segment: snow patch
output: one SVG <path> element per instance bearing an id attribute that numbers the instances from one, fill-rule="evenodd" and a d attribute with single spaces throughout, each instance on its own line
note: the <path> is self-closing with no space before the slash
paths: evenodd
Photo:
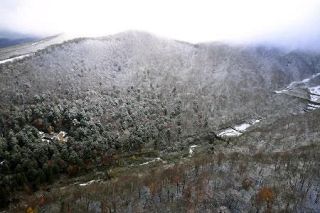
<path id="1" fill-rule="evenodd" d="M 30 56 L 30 54 L 24 54 L 26 55 L 22 55 L 15 57 L 11 58 L 0 61 L 0 64 L 4 64 L 5 63 L 14 61 L 22 59 L 26 57 Z"/>
<path id="2" fill-rule="evenodd" d="M 287 92 L 300 84 L 306 84 L 310 82 L 310 80 L 311 80 L 319 76 L 320 76 L 320 73 L 317 73 L 308 78 L 304 79 L 300 81 L 294 81 L 289 84 L 285 89 L 273 91 L 277 94 L 279 94 Z"/>
<path id="3" fill-rule="evenodd" d="M 320 98 L 320 86 L 314 86 L 316 87 L 312 87 L 308 88 L 310 93 L 310 100 L 313 101 L 318 101 Z"/>
<path id="4" fill-rule="evenodd" d="M 242 124 L 234 126 L 234 129 L 239 132 L 244 132 L 245 130 L 251 126 L 251 124 L 245 123 Z"/>
<path id="5" fill-rule="evenodd" d="M 315 73 L 317 74 L 314 74 L 310 77 L 302 80 L 300 81 L 294 81 L 289 84 L 288 88 L 291 88 L 297 84 L 305 83 L 309 83 L 312 79 L 317 77 L 320 76 L 320 73 Z"/>
<path id="6" fill-rule="evenodd" d="M 313 104 L 316 103 L 320 102 L 320 86 L 313 86 L 315 87 L 310 87 L 308 88 L 309 90 L 310 99 L 311 103 L 308 103 L 307 108 L 307 110 L 314 110 L 320 108 L 320 103 L 318 104 Z"/>
<path id="7" fill-rule="evenodd" d="M 100 179 L 96 180 L 92 180 L 85 183 L 79 184 L 79 186 L 85 186 L 93 184 L 91 183 L 99 182 L 102 180 Z"/>
<path id="8" fill-rule="evenodd" d="M 310 77 L 302 80 L 300 81 L 294 81 L 289 84 L 285 89 L 274 91 L 277 94 L 282 94 L 282 93 L 290 95 L 290 91 L 300 87 L 301 85 L 303 89 L 304 88 L 307 88 L 308 90 L 308 98 L 303 98 L 302 96 L 303 99 L 307 99 L 309 102 L 306 107 L 305 111 L 315 110 L 316 109 L 320 108 L 320 87 L 319 85 L 317 86 L 310 87 L 310 81 L 315 78 L 320 76 L 320 73 L 316 73 Z M 293 93 L 293 96 L 300 97 L 299 95 L 294 95 Z"/>
<path id="9" fill-rule="evenodd" d="M 232 127 L 221 130 L 217 135 L 217 136 L 222 137 L 237 137 L 241 135 L 245 132 L 246 132 L 248 128 L 260 122 L 260 120 L 258 119 L 253 119 L 246 122 L 245 122 L 241 124 L 236 125 Z"/>
<path id="10" fill-rule="evenodd" d="M 314 110 L 320 108 L 320 105 L 310 104 L 310 102 L 307 106 L 307 109 L 310 110 Z"/>
<path id="11" fill-rule="evenodd" d="M 199 145 L 191 145 L 189 148 L 189 156 L 191 157 L 194 151 L 194 149 Z"/>
<path id="12" fill-rule="evenodd" d="M 49 144 L 50 142 L 51 144 L 51 140 L 47 139 L 41 139 L 43 143 L 44 142 L 45 142 Z"/>
<path id="13" fill-rule="evenodd" d="M 276 90 L 275 93 L 277 94 L 281 94 L 287 92 L 289 90 L 284 89 L 282 90 Z"/>
<path id="14" fill-rule="evenodd" d="M 241 135 L 242 135 L 242 133 L 237 131 L 236 130 L 231 128 L 226 128 L 228 129 L 225 129 L 219 133 L 218 134 L 219 137 L 237 137 Z"/>
<path id="15" fill-rule="evenodd" d="M 311 87 L 309 88 L 310 92 L 315 94 L 320 95 L 320 86 L 314 86 L 316 87 Z"/>
<path id="16" fill-rule="evenodd" d="M 249 121 L 251 125 L 254 125 L 260 122 L 260 120 L 258 119 L 252 119 L 254 120 Z"/>
<path id="17" fill-rule="evenodd" d="M 138 165 L 141 165 L 139 166 L 146 165 L 147 165 L 151 163 L 158 162 L 159 161 L 164 162 L 166 161 L 164 161 L 159 157 L 158 157 L 154 159 L 143 163 Z"/>

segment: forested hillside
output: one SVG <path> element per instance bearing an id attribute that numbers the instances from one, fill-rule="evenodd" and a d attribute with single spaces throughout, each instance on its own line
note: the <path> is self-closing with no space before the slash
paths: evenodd
<path id="1" fill-rule="evenodd" d="M 265 150 L 280 149 L 278 145 L 280 139 L 273 139 L 273 129 L 279 120 L 289 125 L 287 119 L 291 116 L 303 113 L 309 103 L 305 100 L 274 92 L 287 87 L 292 81 L 300 81 L 320 72 L 320 54 L 299 51 L 287 52 L 273 48 L 233 46 L 217 43 L 190 44 L 171 40 L 161 39 L 149 34 L 137 32 L 128 32 L 101 38 L 82 38 L 47 47 L 19 60 L 0 64 L 0 202 L 3 207 L 14 201 L 15 191 L 35 191 L 48 182 L 52 184 L 62 176 L 72 177 L 90 172 L 97 168 L 108 168 L 131 163 L 119 161 L 124 154 L 147 153 L 153 157 L 162 156 L 168 153 L 188 153 L 189 146 L 193 144 L 208 144 L 213 148 L 218 144 L 229 144 L 230 140 L 219 137 L 216 133 L 220 130 L 235 124 L 254 119 L 261 120 L 258 140 L 269 141 L 270 145 L 265 145 Z M 238 139 L 247 145 L 243 146 L 236 143 L 234 149 L 241 150 L 250 155 L 255 145 L 251 133 Z M 284 140 L 282 146 L 287 148 L 293 139 Z M 319 79 L 313 78 L 314 84 L 318 83 Z M 296 143 L 302 139 L 297 136 Z M 234 151 L 232 147 L 228 146 L 229 150 Z M 225 147 L 220 151 L 227 152 Z"/>

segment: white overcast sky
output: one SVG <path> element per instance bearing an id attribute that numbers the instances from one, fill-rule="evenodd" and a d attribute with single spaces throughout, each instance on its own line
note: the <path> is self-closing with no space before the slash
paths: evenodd
<path id="1" fill-rule="evenodd" d="M 107 35 L 129 30 L 135 30 L 146 31 L 164 37 L 191 42 L 225 41 L 244 42 L 256 41 L 274 43 L 285 46 L 310 47 L 319 46 L 320 40 L 320 0 L 210 0 L 161 0 L 157 1 L 151 0 L 78 0 L 0 0 L 0 29 L 17 31 L 25 33 L 32 33 L 46 35 L 64 32 L 75 36 L 96 36 Z"/>

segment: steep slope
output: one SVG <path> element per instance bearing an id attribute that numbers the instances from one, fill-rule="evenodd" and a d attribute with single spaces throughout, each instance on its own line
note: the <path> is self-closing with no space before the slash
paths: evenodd
<path id="1" fill-rule="evenodd" d="M 0 64 L 1 80 L 1 90 L 0 97 L 3 105 L 15 101 L 19 103 L 29 103 L 35 95 L 47 94 L 63 98 L 79 95 L 92 90 L 100 94 L 115 87 L 124 90 L 131 87 L 146 90 L 151 90 L 156 94 L 161 94 L 163 101 L 168 105 L 177 100 L 182 101 L 182 109 L 185 113 L 192 114 L 192 106 L 196 105 L 212 125 L 217 125 L 231 120 L 240 119 L 257 114 L 264 117 L 265 111 L 273 111 L 277 105 L 290 104 L 285 101 L 280 101 L 271 93 L 293 81 L 302 79 L 319 72 L 319 56 L 305 53 L 284 53 L 275 49 L 231 47 L 221 44 L 206 44 L 194 45 L 167 40 L 162 40 L 150 35 L 136 32 L 131 32 L 98 39 L 80 39 L 53 46 L 38 52 L 33 56 L 14 63 Z"/>
<path id="2" fill-rule="evenodd" d="M 268 126 L 295 116 L 302 119 L 312 96 L 307 93 L 305 98 L 275 93 L 289 86 L 320 73 L 320 54 L 300 52 L 288 52 L 262 47 L 250 47 L 230 46 L 218 43 L 208 44 L 191 44 L 158 38 L 149 34 L 137 32 L 128 32 L 102 38 L 85 38 L 72 40 L 50 46 L 18 59 L 8 60 L 0 64 L 0 202 L 4 206 L 14 199 L 14 194 L 6 195 L 24 187 L 35 190 L 43 183 L 52 182 L 62 174 L 72 176 L 90 171 L 98 167 L 122 166 L 128 164 L 120 156 L 150 155 L 162 162 L 160 156 L 170 153 L 184 153 L 189 150 L 190 157 L 198 145 L 204 147 L 209 144 L 213 150 L 216 144 L 230 144 L 228 139 L 221 138 L 220 130 L 236 130 L 238 136 L 248 130 L 250 134 L 243 134 L 233 148 L 248 152 L 255 146 L 259 149 L 253 128 L 265 128 L 258 134 L 264 134 Z M 277 138 L 262 146 L 267 150 L 284 149 L 279 146 Z M 312 87 L 311 92 L 316 93 L 315 86 L 319 85 L 315 78 L 308 86 Z M 283 147 L 291 148 L 290 139 L 285 138 Z M 15 49 L 18 56 L 23 56 L 24 52 Z M 267 141 L 268 133 L 260 137 Z M 227 152 L 230 147 L 220 149 Z"/>

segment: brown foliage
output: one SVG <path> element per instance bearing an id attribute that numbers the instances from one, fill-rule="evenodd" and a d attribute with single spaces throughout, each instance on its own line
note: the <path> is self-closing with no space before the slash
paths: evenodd
<path id="1" fill-rule="evenodd" d="M 270 187 L 262 187 L 259 191 L 257 195 L 257 198 L 256 199 L 258 204 L 260 204 L 266 202 L 268 206 L 274 201 L 275 197 L 275 195 L 273 191 Z"/>
<path id="2" fill-rule="evenodd" d="M 169 168 L 162 172 L 162 177 L 166 178 L 170 181 L 168 182 L 172 184 L 176 184 L 180 182 L 181 182 L 182 177 L 181 176 L 183 175 L 183 171 L 180 166 L 175 165 L 175 166 Z"/>
<path id="3" fill-rule="evenodd" d="M 38 212 L 37 209 L 30 207 L 29 206 L 26 210 L 26 213 L 34 213 Z"/>
<path id="4" fill-rule="evenodd" d="M 161 186 L 161 185 L 156 182 L 150 182 L 150 185 L 149 183 L 148 187 L 152 196 L 154 196 L 158 193 L 160 193 L 162 187 Z"/>

